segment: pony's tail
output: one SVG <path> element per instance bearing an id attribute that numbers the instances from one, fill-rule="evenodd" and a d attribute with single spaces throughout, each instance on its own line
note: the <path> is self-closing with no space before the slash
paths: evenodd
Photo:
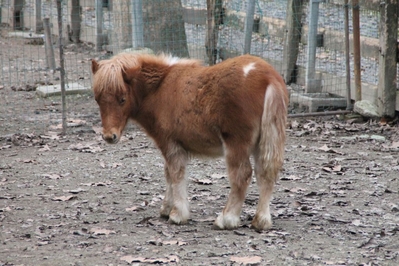
<path id="1" fill-rule="evenodd" d="M 273 182 L 277 181 L 279 171 L 282 167 L 284 159 L 284 152 L 286 135 L 285 131 L 286 127 L 287 117 L 288 93 L 284 82 L 280 79 L 276 79 L 268 85 L 265 95 L 260 134 L 260 150 L 259 148 L 260 169 L 267 180 Z"/>

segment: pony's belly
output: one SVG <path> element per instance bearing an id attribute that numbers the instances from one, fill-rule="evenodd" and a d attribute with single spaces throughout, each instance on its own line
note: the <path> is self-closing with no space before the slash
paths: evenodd
<path id="1" fill-rule="evenodd" d="M 186 145 L 186 149 L 193 155 L 197 156 L 214 157 L 220 157 L 224 155 L 224 151 L 223 146 L 221 142 L 213 143 L 208 143 L 204 141 L 204 142 L 198 141 L 200 142 L 192 143 Z"/>

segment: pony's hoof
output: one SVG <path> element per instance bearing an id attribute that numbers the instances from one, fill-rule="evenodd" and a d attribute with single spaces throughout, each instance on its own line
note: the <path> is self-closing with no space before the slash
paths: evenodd
<path id="1" fill-rule="evenodd" d="M 272 226 L 272 221 L 270 215 L 268 216 L 263 216 L 263 217 L 259 215 L 255 215 L 255 216 L 251 224 L 252 227 L 257 230 L 266 230 L 271 228 Z"/>
<path id="2" fill-rule="evenodd" d="M 170 213 L 172 208 L 170 207 L 168 207 L 162 206 L 160 210 L 160 216 L 163 218 L 169 218 Z"/>
<path id="3" fill-rule="evenodd" d="M 186 224 L 188 221 L 189 217 L 189 213 L 186 213 L 180 214 L 178 210 L 173 208 L 169 214 L 169 223 L 178 224 Z"/>
<path id="4" fill-rule="evenodd" d="M 239 217 L 234 216 L 230 215 L 223 215 L 223 213 L 221 213 L 217 218 L 214 223 L 212 227 L 212 228 L 217 230 L 234 229 L 239 227 L 240 221 Z"/>

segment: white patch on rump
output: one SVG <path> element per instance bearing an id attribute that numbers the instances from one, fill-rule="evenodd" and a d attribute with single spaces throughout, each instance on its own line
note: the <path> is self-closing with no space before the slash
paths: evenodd
<path id="1" fill-rule="evenodd" d="M 253 62 L 251 63 L 250 63 L 247 65 L 243 67 L 244 77 L 246 77 L 251 70 L 255 69 L 255 63 Z"/>

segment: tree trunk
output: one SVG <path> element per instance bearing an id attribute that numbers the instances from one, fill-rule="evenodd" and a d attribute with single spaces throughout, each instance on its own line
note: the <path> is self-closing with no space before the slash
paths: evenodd
<path id="1" fill-rule="evenodd" d="M 81 11 L 80 0 L 71 0 L 72 5 L 71 10 L 71 31 L 70 35 L 72 42 L 77 43 L 81 42 L 80 41 L 81 25 Z"/>
<path id="2" fill-rule="evenodd" d="M 217 47 L 218 39 L 219 25 L 221 24 L 222 4 L 222 0 L 207 0 L 207 22 L 206 41 L 205 46 L 209 65 L 212 65 L 216 63 L 217 55 Z"/>
<path id="3" fill-rule="evenodd" d="M 160 52 L 166 52 L 179 57 L 189 57 L 188 49 L 183 17 L 183 12 L 182 5 L 180 0 L 165 0 L 161 1 L 157 0 L 147 0 L 143 2 L 144 39 L 145 46 L 152 49 L 155 53 Z"/>
<path id="4" fill-rule="evenodd" d="M 132 34 L 130 5 L 130 0 L 120 0 L 116 1 L 112 1 L 113 7 L 113 23 L 112 40 L 112 44 L 114 53 L 117 53 L 122 50 L 128 48 L 132 47 Z"/>

